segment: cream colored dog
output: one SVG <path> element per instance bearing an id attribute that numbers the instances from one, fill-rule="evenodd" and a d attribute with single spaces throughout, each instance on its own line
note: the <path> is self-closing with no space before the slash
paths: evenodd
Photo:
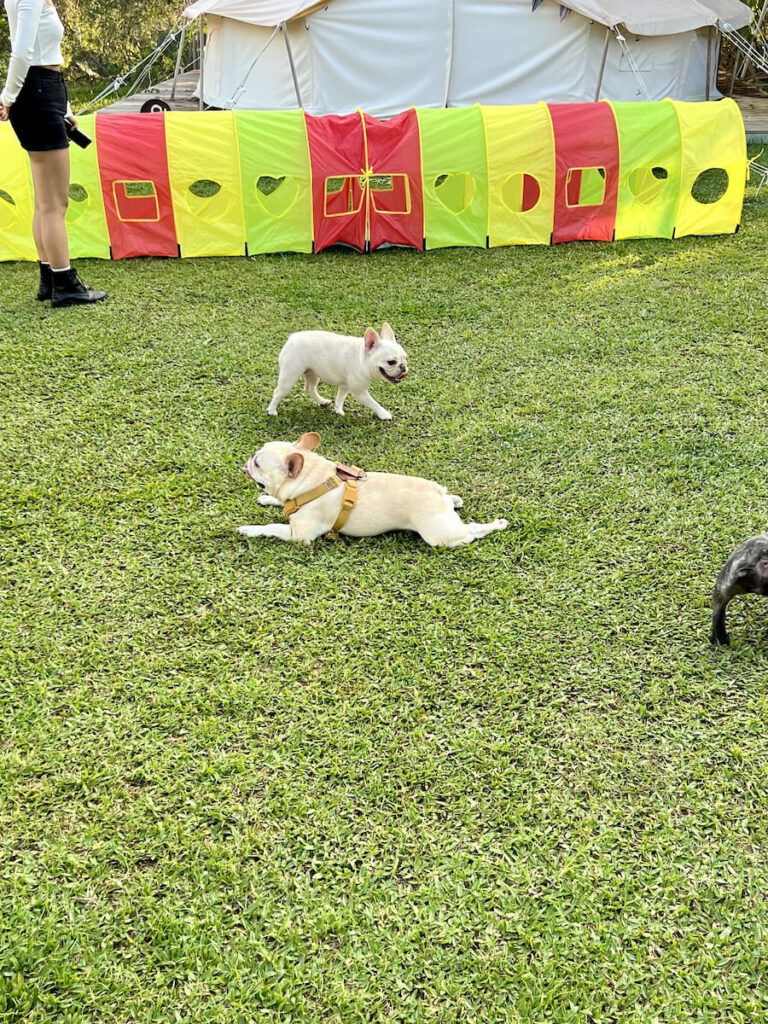
<path id="1" fill-rule="evenodd" d="M 269 415 L 277 415 L 278 406 L 303 374 L 306 394 L 320 406 L 330 405 L 331 401 L 318 393 L 317 385 L 320 380 L 338 387 L 333 411 L 343 417 L 345 398 L 349 393 L 383 420 L 392 419 L 392 414 L 381 406 L 367 391 L 373 379 L 382 379 L 393 385 L 401 382 L 407 374 L 407 357 L 405 351 L 397 342 L 389 323 L 383 324 L 381 336 L 372 328 L 368 328 L 362 338 L 340 335 L 325 331 L 304 331 L 290 334 L 279 355 L 279 377 L 272 399 L 267 411 Z"/>
<path id="2" fill-rule="evenodd" d="M 417 477 L 374 472 L 364 474 L 358 484 L 358 498 L 340 532 L 350 536 L 371 536 L 395 530 L 414 530 L 428 545 L 454 547 L 470 543 L 508 525 L 504 518 L 486 524 L 464 523 L 455 511 L 464 502 L 435 482 Z M 259 504 L 281 506 L 290 500 L 300 498 L 336 477 L 343 479 L 356 472 L 315 454 L 321 439 L 319 433 L 305 433 L 296 443 L 269 442 L 254 454 L 243 467 L 243 472 L 267 493 L 259 498 Z M 331 530 L 341 510 L 345 487 L 334 486 L 291 513 L 289 523 L 239 527 L 239 532 L 247 537 L 268 536 L 309 545 L 312 541 Z"/>

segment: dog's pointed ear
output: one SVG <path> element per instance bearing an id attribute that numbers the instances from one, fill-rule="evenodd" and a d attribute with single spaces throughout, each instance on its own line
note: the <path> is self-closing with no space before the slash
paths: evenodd
<path id="1" fill-rule="evenodd" d="M 382 338 L 389 340 L 394 340 L 395 336 L 393 330 L 388 322 L 385 322 L 382 327 L 382 331 L 381 334 Z"/>
<path id="2" fill-rule="evenodd" d="M 319 446 L 321 442 L 321 435 L 316 432 L 307 432 L 301 436 L 298 440 L 294 442 L 294 447 L 311 451 L 315 451 Z"/>
<path id="3" fill-rule="evenodd" d="M 285 466 L 288 477 L 292 479 L 297 477 L 300 473 L 303 467 L 304 461 L 304 456 L 297 452 L 289 454 L 286 460 Z"/>
<path id="4" fill-rule="evenodd" d="M 380 341 L 380 338 L 375 329 L 369 327 L 365 330 L 364 339 L 365 350 L 367 353 L 372 351 Z"/>

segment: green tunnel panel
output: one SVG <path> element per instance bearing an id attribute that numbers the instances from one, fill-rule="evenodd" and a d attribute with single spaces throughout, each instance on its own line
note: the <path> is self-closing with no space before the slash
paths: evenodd
<path id="1" fill-rule="evenodd" d="M 293 252 L 312 252 L 312 181 L 305 121 L 302 110 L 290 111 L 237 111 L 235 117 L 238 139 L 248 253 Z"/>
<path id="2" fill-rule="evenodd" d="M 617 239 L 630 238 L 673 237 L 680 189 L 682 151 L 678 120 L 672 107 L 667 103 L 612 102 L 619 138 L 620 160 L 619 194 L 615 233 Z"/>
<path id="3" fill-rule="evenodd" d="M 488 175 L 482 115 L 479 106 L 464 108 L 434 109 L 418 109 L 417 113 L 421 136 L 421 143 L 426 249 L 453 246 L 486 246 L 488 211 Z"/>

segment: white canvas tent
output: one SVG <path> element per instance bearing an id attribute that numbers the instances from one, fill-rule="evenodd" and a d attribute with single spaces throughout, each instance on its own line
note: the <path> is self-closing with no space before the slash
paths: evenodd
<path id="1" fill-rule="evenodd" d="M 207 28 L 202 91 L 206 106 L 286 110 L 300 105 L 313 114 L 347 113 L 359 108 L 385 118 L 411 106 L 431 107 L 573 101 L 663 99 L 702 100 L 718 97 L 715 81 L 720 38 L 717 29 L 725 23 L 738 30 L 749 23 L 752 11 L 739 0 L 574 0 L 562 4 L 547 0 L 386 0 L 197 0 L 185 9 L 187 18 L 206 17 Z"/>

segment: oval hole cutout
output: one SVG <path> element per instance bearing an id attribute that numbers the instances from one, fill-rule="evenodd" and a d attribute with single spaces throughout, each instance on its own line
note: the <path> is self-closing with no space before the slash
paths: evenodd
<path id="1" fill-rule="evenodd" d="M 80 203 L 84 202 L 88 198 L 88 194 L 85 188 L 78 183 L 72 182 L 69 187 L 69 197 L 73 202 Z"/>
<path id="2" fill-rule="evenodd" d="M 696 201 L 702 204 L 713 204 L 723 198 L 728 188 L 729 180 L 727 172 L 722 168 L 709 168 L 698 175 L 691 189 L 691 195 Z"/>
<path id="3" fill-rule="evenodd" d="M 199 198 L 210 198 L 221 192 L 221 185 L 209 179 L 200 179 L 190 184 L 189 189 L 190 193 Z"/>
<path id="4" fill-rule="evenodd" d="M 15 201 L 11 195 L 5 191 L 0 189 L 0 229 L 5 229 L 11 226 L 15 221 L 17 216 L 16 205 Z"/>

